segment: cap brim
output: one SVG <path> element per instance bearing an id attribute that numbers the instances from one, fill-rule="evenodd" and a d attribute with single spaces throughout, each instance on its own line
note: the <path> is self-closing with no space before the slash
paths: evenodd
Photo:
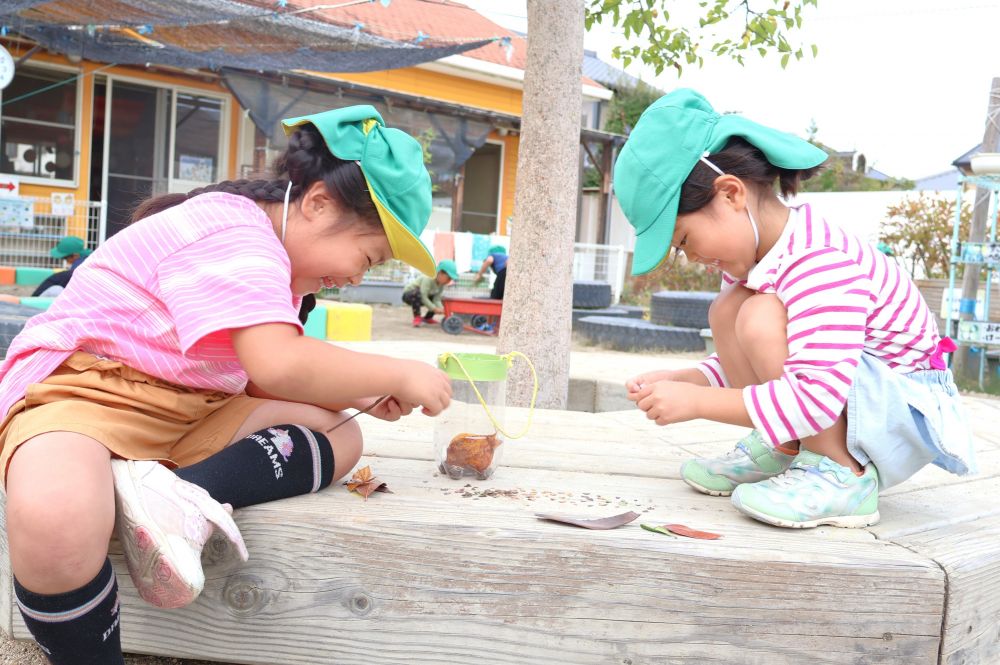
<path id="1" fill-rule="evenodd" d="M 674 233 L 680 193 L 678 191 L 671 197 L 658 216 L 643 232 L 637 234 L 632 263 L 632 275 L 641 275 L 653 271 L 665 261 L 669 254 L 671 247 L 671 241 Z"/>
<path id="2" fill-rule="evenodd" d="M 394 258 L 404 262 L 428 276 L 436 275 L 436 266 L 433 256 L 420 240 L 418 236 L 414 235 L 379 199 L 366 176 L 366 181 L 372 199 L 377 209 Z"/>

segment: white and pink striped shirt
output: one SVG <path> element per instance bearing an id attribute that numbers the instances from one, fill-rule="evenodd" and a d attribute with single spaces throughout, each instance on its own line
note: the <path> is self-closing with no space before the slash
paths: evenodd
<path id="1" fill-rule="evenodd" d="M 229 194 L 202 194 L 128 227 L 101 245 L 75 272 L 70 284 L 47 311 L 32 317 L 11 344 L 0 368 L 0 414 L 5 415 L 12 405 L 23 397 L 29 384 L 41 382 L 77 349 L 118 361 L 160 379 L 192 388 L 216 390 L 231 394 L 243 391 L 248 380 L 231 344 L 229 330 L 265 323 L 282 322 L 301 327 L 297 314 L 300 299 L 292 296 L 290 260 L 265 213 L 251 199 Z"/>
<path id="2" fill-rule="evenodd" d="M 843 411 L 862 352 L 873 355 L 901 374 L 931 369 L 940 338 L 935 318 L 914 283 L 895 262 L 869 244 L 812 214 L 809 204 L 790 209 L 789 221 L 777 243 L 751 272 L 744 285 L 757 292 L 776 294 L 786 307 L 789 354 L 781 378 L 743 389 L 743 401 L 755 426 L 773 445 L 809 436 L 830 427 Z M 729 385 L 716 355 L 698 365 L 713 386 Z M 725 274 L 724 286 L 736 280 Z"/>

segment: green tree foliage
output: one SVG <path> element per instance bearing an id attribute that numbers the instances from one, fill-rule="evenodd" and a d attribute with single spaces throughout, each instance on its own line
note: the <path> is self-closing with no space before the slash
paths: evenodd
<path id="1" fill-rule="evenodd" d="M 604 125 L 604 131 L 620 134 L 627 135 L 635 125 L 639 118 L 646 108 L 662 96 L 663 92 L 656 88 L 640 81 L 636 86 L 623 87 L 617 91 L 609 103 L 607 120 Z"/>
<path id="2" fill-rule="evenodd" d="M 802 183 L 801 191 L 811 192 L 856 191 L 907 190 L 914 188 L 913 181 L 897 178 L 891 178 L 883 180 L 867 177 L 863 173 L 852 168 L 849 160 L 833 156 L 825 164 L 822 170 L 816 175 Z M 818 143 L 816 144 L 829 153 L 831 151 Z"/>
<path id="3" fill-rule="evenodd" d="M 888 208 L 889 220 L 882 226 L 879 239 L 890 246 L 896 256 L 909 263 L 911 275 L 922 273 L 927 278 L 944 278 L 948 276 L 951 253 L 951 245 L 956 202 L 952 197 L 929 196 L 922 193 L 915 198 L 907 198 L 902 203 Z M 959 238 L 968 238 L 972 214 L 971 206 L 963 205 Z"/>
<path id="4" fill-rule="evenodd" d="M 793 31 L 801 28 L 803 7 L 817 4 L 817 0 L 699 0 L 700 9 L 697 30 L 678 24 L 667 10 L 670 0 L 586 0 L 586 29 L 606 21 L 623 29 L 626 40 L 630 40 L 636 45 L 615 47 L 612 54 L 627 66 L 636 59 L 653 68 L 658 76 L 667 66 L 681 72 L 684 65 L 703 65 L 702 49 L 707 48 L 717 56 L 729 57 L 743 65 L 746 53 L 756 52 L 762 57 L 774 52 L 780 54 L 780 67 L 785 68 L 792 57 L 800 61 L 804 56 L 804 47 L 788 40 Z M 817 45 L 809 45 L 813 58 L 817 53 Z"/>

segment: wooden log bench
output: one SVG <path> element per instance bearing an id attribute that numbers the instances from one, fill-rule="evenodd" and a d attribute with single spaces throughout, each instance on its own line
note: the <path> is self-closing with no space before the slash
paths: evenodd
<path id="1" fill-rule="evenodd" d="M 983 474 L 962 480 L 931 468 L 883 496 L 881 525 L 862 530 L 826 528 L 802 531 L 773 528 L 740 516 L 726 499 L 700 496 L 677 478 L 682 459 L 727 451 L 744 429 L 699 421 L 658 429 L 637 412 L 588 413 L 539 411 L 529 437 L 506 443 L 502 465 L 490 481 L 452 480 L 436 473 L 431 457 L 433 420 L 417 416 L 392 424 L 365 418 L 367 463 L 394 493 L 377 493 L 366 501 L 338 486 L 313 495 L 240 510 L 236 515 L 252 558 L 238 565 L 217 538 L 205 549 L 206 589 L 197 602 L 181 610 L 160 611 L 138 600 L 115 543 L 111 544 L 122 596 L 122 637 L 127 652 L 265 665 L 347 663 L 552 664 L 728 663 L 777 664 L 984 664 L 1000 662 L 1000 508 L 996 499 L 1000 489 L 1000 401 L 970 400 Z M 643 514 L 636 522 L 610 531 L 590 531 L 536 519 L 538 511 L 604 516 L 629 510 Z M 29 639 L 13 601 L 5 536 L 0 544 L 0 627 L 18 639 Z M 679 523 L 724 534 L 717 542 L 670 538 L 641 529 L 639 523 Z M 508 421 L 523 423 L 524 411 L 508 409 Z"/>

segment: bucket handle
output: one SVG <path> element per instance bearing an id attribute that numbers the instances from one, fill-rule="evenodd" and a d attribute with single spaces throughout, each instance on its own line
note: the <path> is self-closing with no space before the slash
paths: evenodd
<path id="1" fill-rule="evenodd" d="M 520 352 L 513 351 L 499 357 L 504 358 L 509 368 L 513 363 L 515 357 L 520 357 L 527 363 L 531 371 L 533 379 L 533 388 L 528 417 L 526 425 L 520 433 L 513 435 L 504 430 L 494 417 L 472 378 L 462 364 L 460 359 L 455 353 L 445 353 L 439 358 L 443 361 L 449 358 L 453 358 L 473 388 L 474 392 L 484 409 L 495 429 L 509 439 L 518 439 L 525 435 L 530 428 L 538 390 L 538 381 L 535 369 L 529 358 Z"/>

